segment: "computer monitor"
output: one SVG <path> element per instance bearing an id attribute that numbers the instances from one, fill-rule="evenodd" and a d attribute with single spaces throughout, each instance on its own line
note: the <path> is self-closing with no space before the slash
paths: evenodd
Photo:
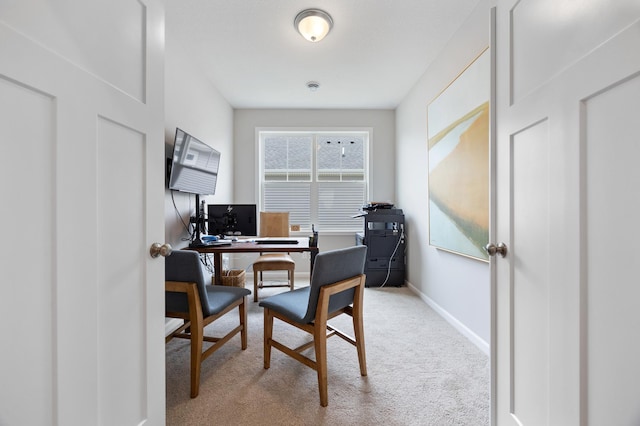
<path id="1" fill-rule="evenodd" d="M 208 232 L 210 235 L 243 236 L 257 236 L 257 209 L 256 204 L 210 204 L 208 207 Z"/>

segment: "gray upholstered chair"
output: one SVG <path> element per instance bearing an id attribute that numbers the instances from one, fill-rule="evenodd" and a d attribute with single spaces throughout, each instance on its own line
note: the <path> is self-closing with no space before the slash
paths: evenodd
<path id="1" fill-rule="evenodd" d="M 363 323 L 363 301 L 365 282 L 364 268 L 367 246 L 356 246 L 317 254 L 311 279 L 310 286 L 286 292 L 264 299 L 258 304 L 264 308 L 264 369 L 270 368 L 271 347 L 275 348 L 313 369 L 317 372 L 321 406 L 328 406 L 326 342 L 328 337 L 336 335 L 356 346 L 361 376 L 367 376 Z M 273 327 L 274 317 L 313 335 L 313 341 L 294 349 L 286 346 L 273 338 Z M 352 317 L 355 338 L 351 337 L 328 324 L 328 320 L 342 314 L 346 314 Z M 300 353 L 311 347 L 315 347 L 315 360 Z"/>
<path id="2" fill-rule="evenodd" d="M 184 324 L 165 338 L 168 343 L 173 337 L 190 339 L 191 355 L 191 398 L 198 397 L 199 389 L 201 363 L 237 333 L 241 334 L 241 349 L 247 349 L 247 322 L 246 297 L 252 293 L 244 288 L 206 285 L 210 280 L 205 280 L 198 252 L 193 251 L 177 250 L 165 259 L 165 311 L 166 317 L 184 319 Z M 239 325 L 222 337 L 204 336 L 204 327 L 237 307 L 239 312 Z M 203 341 L 213 343 L 203 352 Z"/>

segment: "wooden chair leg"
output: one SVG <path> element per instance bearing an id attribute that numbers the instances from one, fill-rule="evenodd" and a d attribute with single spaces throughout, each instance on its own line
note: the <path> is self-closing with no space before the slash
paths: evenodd
<path id="1" fill-rule="evenodd" d="M 316 366 L 321 406 L 326 407 L 328 403 L 327 365 L 327 355 L 326 351 L 327 333 L 326 323 L 315 324 L 314 338 L 316 362 Z"/>
<path id="2" fill-rule="evenodd" d="M 361 375 L 363 376 L 367 376 L 366 358 L 365 345 L 364 334 L 363 321 L 361 312 L 355 311 L 353 317 L 354 336 L 355 338 L 357 351 Z"/>
<path id="3" fill-rule="evenodd" d="M 273 327 L 273 317 L 270 310 L 268 308 L 264 308 L 264 368 L 266 369 L 270 368 L 271 347 L 271 343 Z"/>
<path id="4" fill-rule="evenodd" d="M 254 303 L 258 301 L 258 282 L 259 278 L 261 281 L 262 277 L 262 273 L 254 270 L 253 278 L 254 280 L 254 284 L 253 299 Z"/>
<path id="5" fill-rule="evenodd" d="M 195 325 L 192 322 L 191 327 L 191 337 L 190 341 L 191 351 L 191 398 L 196 398 L 199 393 L 199 388 L 202 358 L 203 336 L 203 329 L 201 324 Z"/>
<path id="6" fill-rule="evenodd" d="M 188 301 L 189 311 L 190 331 L 191 363 L 191 398 L 197 397 L 199 393 L 200 376 L 201 370 L 203 342 L 204 338 L 204 323 L 202 310 L 197 288 L 195 283 L 190 283 L 187 288 L 186 292 Z"/>
<path id="7" fill-rule="evenodd" d="M 361 283 L 355 290 L 352 313 L 351 313 L 353 322 L 354 334 L 358 357 L 361 375 L 366 377 L 367 373 L 366 360 L 365 343 L 363 321 L 363 309 L 364 287 L 364 277 L 361 277 Z"/>
<path id="8" fill-rule="evenodd" d="M 294 290 L 294 269 L 289 269 L 288 272 L 288 277 L 290 285 L 290 290 Z"/>
<path id="9" fill-rule="evenodd" d="M 247 299 L 245 296 L 238 308 L 239 310 L 239 321 L 242 326 L 241 335 L 241 349 L 244 350 L 247 348 L 247 314 L 246 303 Z"/>

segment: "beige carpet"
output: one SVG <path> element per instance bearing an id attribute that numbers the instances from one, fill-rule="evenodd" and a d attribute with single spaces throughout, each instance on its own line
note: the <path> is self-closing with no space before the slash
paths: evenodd
<path id="1" fill-rule="evenodd" d="M 189 341 L 176 339 L 166 345 L 167 407 L 167 425 L 490 425 L 489 358 L 453 328 L 407 288 L 365 289 L 365 329 L 368 377 L 360 377 L 355 348 L 336 336 L 328 340 L 328 379 L 329 406 L 324 408 L 319 405 L 316 372 L 274 349 L 270 369 L 263 369 L 263 311 L 251 301 L 248 317 L 249 342 L 247 350 L 241 351 L 238 335 L 203 363 L 200 394 L 196 399 L 189 398 Z M 305 342 L 306 334 L 275 320 L 274 335 L 286 343 Z M 332 323 L 342 330 L 353 334 L 348 317 L 335 319 Z M 284 289 L 262 289 L 260 297 L 279 292 Z M 215 322 L 212 334 L 226 324 Z M 236 321 L 237 315 L 233 312 L 230 319 Z"/>

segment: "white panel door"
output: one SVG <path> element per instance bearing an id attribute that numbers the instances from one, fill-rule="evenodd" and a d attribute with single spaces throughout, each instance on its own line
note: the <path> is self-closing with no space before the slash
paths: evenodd
<path id="1" fill-rule="evenodd" d="M 495 274 L 495 384 L 494 417 L 496 425 L 601 425 L 638 426 L 640 421 L 637 384 L 640 380 L 640 340 L 637 336 L 640 325 L 640 288 L 634 263 L 640 258 L 638 220 L 640 216 L 640 173 L 636 163 L 640 155 L 637 125 L 640 115 L 640 3 L 636 0 L 605 1 L 601 0 L 499 0 L 497 8 L 497 80 L 496 213 L 494 243 L 504 242 L 508 249 L 506 257 L 492 257 Z"/>
<path id="2" fill-rule="evenodd" d="M 0 115 L 3 164 L 0 168 L 1 221 L 3 240 L 0 251 L 3 278 L 0 288 L 0 332 L 5 338 L 0 355 L 0 425 L 114 425 L 165 424 L 164 343 L 164 261 L 150 258 L 149 245 L 164 238 L 163 17 L 161 6 L 152 1 L 120 0 L 80 2 L 32 0 L 17 2 L 0 1 Z"/>
<path id="3" fill-rule="evenodd" d="M 640 258 L 640 229 L 637 224 L 640 214 L 640 168 L 636 162 L 640 157 L 640 140 L 638 134 L 638 121 L 640 117 L 640 75 L 636 74 L 628 80 L 621 81 L 585 100 L 582 117 L 585 126 L 582 144 L 584 176 L 583 181 L 586 213 L 583 217 L 584 242 L 582 291 L 585 300 L 583 329 L 585 333 L 585 376 L 588 387 L 584 401 L 589 424 L 640 425 L 640 404 L 639 400 L 640 360 L 640 317 L 638 305 L 640 290 L 636 264 Z M 635 30 L 637 48 L 640 29 L 638 25 Z"/>

